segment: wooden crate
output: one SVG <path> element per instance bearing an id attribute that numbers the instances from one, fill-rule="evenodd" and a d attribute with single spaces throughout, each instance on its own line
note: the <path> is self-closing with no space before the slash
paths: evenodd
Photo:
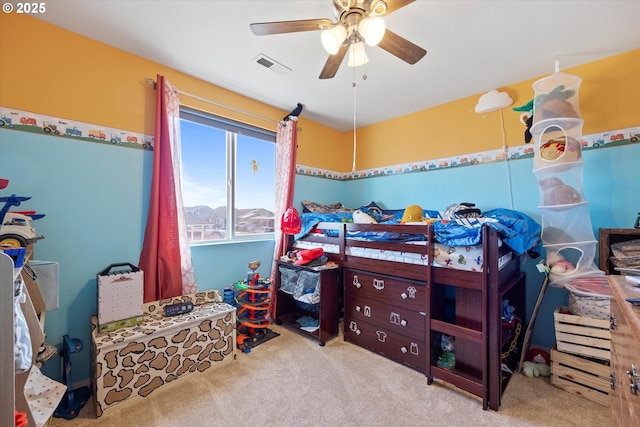
<path id="1" fill-rule="evenodd" d="M 609 361 L 611 343 L 610 324 L 608 319 L 599 319 L 569 314 L 568 308 L 564 307 L 558 307 L 554 312 L 554 318 L 556 341 L 558 351 Z"/>
<path id="2" fill-rule="evenodd" d="M 570 354 L 559 351 L 554 347 L 551 351 L 551 384 L 570 393 L 577 395 L 604 406 L 609 407 L 610 403 L 609 390 L 610 392 L 610 378 L 611 368 L 608 362 L 604 361 L 600 362 L 583 357 Z"/>

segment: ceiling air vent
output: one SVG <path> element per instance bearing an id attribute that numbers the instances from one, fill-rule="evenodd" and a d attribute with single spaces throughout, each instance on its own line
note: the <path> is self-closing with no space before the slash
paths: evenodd
<path id="1" fill-rule="evenodd" d="M 279 74 L 285 74 L 291 71 L 291 69 L 276 61 L 263 54 L 260 54 L 252 60 L 262 66 Z"/>

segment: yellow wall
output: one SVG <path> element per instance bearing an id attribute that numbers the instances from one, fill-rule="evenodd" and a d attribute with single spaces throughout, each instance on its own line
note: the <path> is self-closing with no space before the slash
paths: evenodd
<path id="1" fill-rule="evenodd" d="M 14 14 L 0 14 L 0 105 L 8 107 L 153 135 L 155 92 L 145 82 L 146 77 L 156 79 L 157 74 L 164 75 L 178 90 L 189 93 L 260 116 L 278 120 L 287 112 L 208 83 L 162 65 L 65 30 L 29 16 Z M 334 153 L 342 151 L 344 133 L 299 117 L 298 163 L 334 170 L 350 170 L 350 160 Z M 275 122 L 263 120 L 180 95 L 181 104 L 275 131 Z"/>
<path id="2" fill-rule="evenodd" d="M 358 129 L 358 153 L 356 170 L 366 169 L 496 149 L 502 147 L 502 131 L 499 111 L 482 114 L 475 113 L 474 108 L 481 94 L 477 94 L 460 100 L 384 122 Z M 640 49 L 561 71 L 565 73 L 578 75 L 583 79 L 579 94 L 582 117 L 584 121 L 583 134 L 587 134 L 640 125 L 640 58 Z M 510 108 L 524 105 L 534 97 L 532 84 L 544 75 L 530 80 L 495 89 L 507 92 L 514 101 L 513 106 L 503 110 L 506 146 L 518 146 L 524 143 L 523 133 L 525 129 L 519 120 L 520 113 Z"/>
<path id="3" fill-rule="evenodd" d="M 153 135 L 155 92 L 144 83 L 144 79 L 164 75 L 179 90 L 278 121 L 286 112 L 195 78 L 170 68 L 70 32 L 29 16 L 13 14 L 0 14 L 0 105 Z M 473 110 L 481 93 L 457 101 L 384 122 L 358 129 L 356 169 L 360 170 L 494 149 L 502 147 L 502 131 L 499 111 L 480 115 Z M 640 49 L 563 71 L 581 76 L 584 80 L 579 94 L 585 134 L 638 125 L 640 121 L 637 104 L 640 97 Z M 338 131 L 306 119 L 302 116 L 299 121 L 298 164 L 341 172 L 351 171 L 354 133 Z M 180 95 L 181 103 L 189 106 L 275 131 L 275 124 Z M 524 127 L 519 121 L 520 114 L 509 109 L 503 110 L 507 146 L 522 145 Z M 532 84 L 536 78 L 497 89 L 508 93 L 514 100 L 514 107 L 526 104 L 533 96 Z"/>

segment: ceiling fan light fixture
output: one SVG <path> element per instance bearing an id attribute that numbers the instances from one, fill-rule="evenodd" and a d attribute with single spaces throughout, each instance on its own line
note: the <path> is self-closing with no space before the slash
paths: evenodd
<path id="1" fill-rule="evenodd" d="M 367 56 L 365 50 L 364 44 L 362 42 L 358 42 L 353 44 L 349 47 L 350 54 L 348 62 L 348 67 L 357 67 L 365 64 L 369 61 Z"/>
<path id="2" fill-rule="evenodd" d="M 373 18 L 369 18 L 363 19 L 360 23 L 358 27 L 358 31 L 362 36 L 366 42 L 369 46 L 374 46 L 378 45 L 384 36 L 386 28 L 384 20 L 380 17 L 375 17 Z"/>
<path id="3" fill-rule="evenodd" d="M 321 41 L 324 48 L 329 54 L 334 55 L 338 52 L 340 47 L 346 38 L 347 32 L 344 26 L 340 25 L 337 25 L 332 28 L 323 30 L 321 34 Z"/>

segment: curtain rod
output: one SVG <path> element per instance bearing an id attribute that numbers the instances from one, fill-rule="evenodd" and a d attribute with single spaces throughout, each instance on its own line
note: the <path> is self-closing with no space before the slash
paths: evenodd
<path id="1" fill-rule="evenodd" d="M 277 124 L 279 121 L 259 115 L 217 102 L 206 98 L 176 89 L 178 93 L 201 101 L 208 103 L 230 110 L 243 114 L 257 118 L 265 121 Z M 146 78 L 146 84 L 156 89 L 157 82 L 151 78 Z"/>

